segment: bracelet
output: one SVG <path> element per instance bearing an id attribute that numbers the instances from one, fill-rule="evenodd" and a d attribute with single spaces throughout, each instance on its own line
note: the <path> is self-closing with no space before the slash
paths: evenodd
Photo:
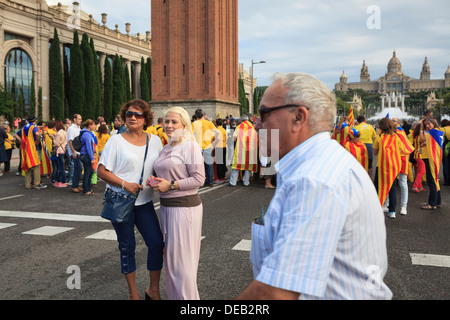
<path id="1" fill-rule="evenodd" d="M 121 187 L 123 191 L 124 189 L 124 182 L 126 181 L 122 180 L 122 182 Z"/>

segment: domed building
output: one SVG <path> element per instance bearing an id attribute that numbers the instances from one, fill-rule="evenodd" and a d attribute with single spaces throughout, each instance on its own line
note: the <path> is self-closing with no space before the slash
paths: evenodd
<path id="1" fill-rule="evenodd" d="M 335 84 L 335 91 L 347 91 L 350 89 L 361 89 L 371 93 L 377 93 L 381 95 L 383 107 L 391 107 L 390 103 L 397 106 L 404 105 L 404 96 L 409 92 L 434 91 L 446 87 L 450 87 L 450 65 L 444 75 L 444 79 L 430 79 L 430 67 L 426 56 L 423 64 L 419 79 L 406 75 L 402 71 L 402 65 L 400 60 L 397 55 L 394 49 L 392 58 L 388 61 L 387 70 L 384 76 L 380 77 L 376 80 L 370 81 L 370 76 L 365 59 L 363 63 L 360 76 L 360 82 L 348 82 L 348 78 L 343 71 L 339 82 Z"/>
<path id="2" fill-rule="evenodd" d="M 130 34 L 131 25 L 127 22 L 123 27 L 125 33 L 120 32 L 118 24 L 111 30 L 107 25 L 107 13 L 102 14 L 101 23 L 97 22 L 91 15 L 81 10 L 81 6 L 76 2 L 68 6 L 61 4 L 50 6 L 43 0 L 0 0 L 0 56 L 3 66 L 0 70 L 0 82 L 6 90 L 10 91 L 14 86 L 16 94 L 20 90 L 23 94 L 24 101 L 26 106 L 30 105 L 31 80 L 34 75 L 35 88 L 36 94 L 41 87 L 42 89 L 43 120 L 49 120 L 49 50 L 56 28 L 60 42 L 62 62 L 70 60 L 70 48 L 73 42 L 74 29 L 78 30 L 79 38 L 86 33 L 94 42 L 103 78 L 103 71 L 105 59 L 113 59 L 116 53 L 123 58 L 124 63 L 130 71 L 130 86 L 134 95 L 140 98 L 140 83 L 141 57 L 145 60 L 151 56 L 151 46 L 150 31 L 142 31 L 142 34 Z M 34 113 L 33 109 L 28 112 Z"/>

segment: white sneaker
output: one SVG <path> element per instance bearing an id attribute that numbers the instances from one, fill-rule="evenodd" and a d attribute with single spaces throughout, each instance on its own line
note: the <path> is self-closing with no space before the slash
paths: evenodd
<path id="1" fill-rule="evenodd" d="M 401 209 L 400 214 L 403 215 L 407 215 L 407 208 L 405 207 L 401 207 Z"/>
<path id="2" fill-rule="evenodd" d="M 390 212 L 389 211 L 388 207 L 384 205 L 382 208 L 384 213 Z"/>
<path id="3" fill-rule="evenodd" d="M 395 219 L 396 217 L 395 212 L 389 212 L 389 218 L 391 219 Z"/>

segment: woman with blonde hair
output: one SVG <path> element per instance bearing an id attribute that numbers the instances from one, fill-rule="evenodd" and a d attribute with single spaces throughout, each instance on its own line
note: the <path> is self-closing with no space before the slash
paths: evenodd
<path id="1" fill-rule="evenodd" d="M 198 190 L 205 182 L 205 173 L 201 149 L 194 138 L 189 115 L 183 108 L 174 107 L 167 110 L 164 119 L 164 131 L 167 135 L 169 142 L 164 148 L 155 163 L 154 168 L 157 177 L 151 177 L 147 182 L 155 191 L 160 192 L 160 209 L 161 225 L 165 246 L 164 261 L 167 292 L 169 300 L 196 300 L 200 299 L 197 286 L 197 274 L 200 252 L 203 209 Z"/>

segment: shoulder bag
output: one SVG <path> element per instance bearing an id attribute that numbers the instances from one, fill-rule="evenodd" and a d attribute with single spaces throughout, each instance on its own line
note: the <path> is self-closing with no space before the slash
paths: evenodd
<path id="1" fill-rule="evenodd" d="M 135 194 L 115 192 L 108 188 L 105 192 L 105 196 L 103 202 L 103 209 L 101 213 L 101 217 L 105 219 L 109 220 L 114 223 L 125 223 L 129 220 L 130 214 L 134 211 L 135 202 L 138 196 L 140 190 Z M 144 162 L 140 179 L 139 184 L 142 184 L 145 165 L 148 150 L 149 138 L 147 134 L 147 140 L 144 159 Z"/>

